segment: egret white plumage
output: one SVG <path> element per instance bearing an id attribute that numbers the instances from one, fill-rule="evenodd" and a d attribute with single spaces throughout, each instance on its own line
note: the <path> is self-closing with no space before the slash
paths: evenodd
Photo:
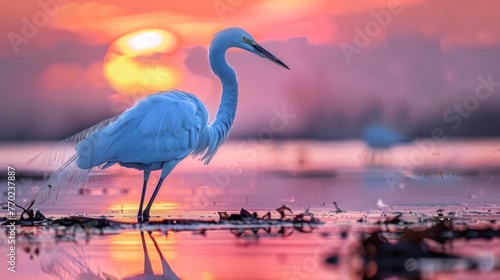
<path id="1" fill-rule="evenodd" d="M 138 213 L 138 220 L 149 219 L 151 207 L 165 178 L 179 162 L 188 156 L 197 156 L 207 165 L 228 136 L 236 113 L 238 97 L 238 85 L 235 72 L 225 59 L 226 51 L 233 47 L 240 48 L 265 58 L 285 68 L 289 69 L 285 64 L 258 44 L 249 33 L 240 28 L 229 28 L 215 34 L 209 49 L 209 60 L 212 71 L 219 78 L 222 85 L 222 95 L 220 104 L 214 120 L 208 125 L 208 112 L 203 103 L 193 94 L 175 90 L 157 93 L 146 97 L 139 101 L 135 105 L 116 117 L 109 119 L 62 142 L 62 144 L 75 144 L 76 151 L 62 161 L 60 155 L 51 156 L 50 164 L 63 163 L 61 167 L 48 179 L 45 185 L 30 203 L 40 203 L 57 195 L 63 185 L 77 186 L 85 182 L 91 169 L 98 166 L 104 169 L 116 164 L 129 168 L 135 168 L 144 172 L 144 179 Z M 143 210 L 143 204 L 150 173 L 155 170 L 161 170 L 160 178 L 147 205 Z"/>

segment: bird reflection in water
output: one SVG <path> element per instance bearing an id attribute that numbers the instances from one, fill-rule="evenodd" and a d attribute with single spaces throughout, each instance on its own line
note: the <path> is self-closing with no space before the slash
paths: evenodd
<path id="1" fill-rule="evenodd" d="M 171 268 L 164 257 L 155 239 L 152 235 L 152 231 L 148 231 L 148 234 L 152 241 L 159 256 L 160 256 L 162 268 L 162 274 L 156 276 L 152 268 L 151 262 L 147 248 L 146 242 L 144 234 L 144 231 L 141 231 L 141 237 L 142 245 L 144 256 L 144 273 L 129 277 L 123 278 L 123 280 L 128 279 L 126 280 L 139 279 L 158 279 L 175 280 L 180 279 Z M 110 279 L 118 279 L 118 278 L 107 278 Z"/>
<path id="2" fill-rule="evenodd" d="M 126 277 L 118 277 L 103 271 L 98 267 L 93 267 L 87 255 L 81 246 L 74 245 L 73 247 L 75 254 L 70 253 L 68 250 L 56 250 L 41 255 L 41 270 L 57 279 L 74 279 L 97 280 L 123 280 L 156 279 L 175 280 L 180 279 L 172 269 L 164 257 L 157 242 L 153 236 L 151 231 L 147 232 L 152 241 L 161 261 L 162 269 L 162 274 L 154 274 L 150 256 L 147 248 L 147 244 L 144 231 L 140 231 L 144 260 L 143 273 Z"/>

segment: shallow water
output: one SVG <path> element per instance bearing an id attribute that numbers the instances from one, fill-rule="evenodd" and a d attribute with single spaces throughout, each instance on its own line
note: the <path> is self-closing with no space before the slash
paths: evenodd
<path id="1" fill-rule="evenodd" d="M 444 209 L 443 213 L 455 212 L 449 218 L 467 228 L 476 226 L 490 229 L 493 235 L 490 239 L 473 238 L 453 240 L 446 252 L 471 258 L 481 263 L 493 262 L 492 267 L 486 265 L 482 272 L 457 266 L 425 272 L 420 276 L 424 279 L 465 279 L 479 273 L 483 279 L 499 279 L 500 244 L 497 236 L 500 198 L 500 140 L 448 141 L 439 145 L 425 140 L 386 152 L 368 156 L 362 143 L 354 141 L 338 142 L 261 142 L 249 140 L 225 144 L 209 167 L 191 159 L 179 165 L 167 179 L 152 209 L 152 222 L 167 219 L 219 220 L 218 210 L 237 214 L 242 207 L 261 216 L 270 210 L 272 218 L 278 218 L 277 207 L 286 204 L 297 214 L 308 208 L 323 223 L 307 233 L 288 228 L 283 235 L 278 225 L 267 232 L 260 228 L 256 234 L 249 229 L 238 237 L 226 229 L 190 230 L 180 227 L 142 227 L 142 237 L 140 226 L 98 229 L 91 227 L 24 226 L 16 228 L 16 273 L 0 268 L 1 279 L 77 279 L 85 274 L 93 279 L 123 279 L 147 273 L 150 265 L 155 274 L 166 273 L 172 277 L 172 272 L 182 279 L 363 279 L 360 275 L 362 258 L 356 255 L 356 248 L 363 236 L 375 230 L 383 230 L 385 234 L 402 230 L 405 225 L 395 225 L 391 230 L 377 223 L 399 211 L 409 227 L 420 230 L 431 226 L 438 217 L 437 210 Z M 60 198 L 55 205 L 42 205 L 39 210 L 47 217 L 54 219 L 67 216 L 104 217 L 113 221 L 135 223 L 142 182 L 142 172 L 116 167 L 103 171 L 98 171 L 90 179 L 85 189 Z M 16 203 L 23 205 L 35 194 L 41 183 L 25 162 L 46 147 L 47 143 L 7 144 L 0 147 L 2 165 L 16 168 Z M 0 252 L 8 252 L 7 235 L 1 235 Z M 326 259 L 331 255 L 339 256 L 337 265 L 327 264 Z M 152 191 L 156 178 L 152 175 L 148 194 Z M 344 212 L 335 212 L 334 200 Z M 6 175 L 0 184 L 7 185 Z M 146 231 L 152 230 L 152 239 Z M 4 191 L 2 200 L 8 199 Z"/>

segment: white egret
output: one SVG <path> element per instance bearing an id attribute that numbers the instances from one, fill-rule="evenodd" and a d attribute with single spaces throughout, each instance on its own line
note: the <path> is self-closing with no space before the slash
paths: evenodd
<path id="1" fill-rule="evenodd" d="M 235 72 L 227 63 L 225 56 L 228 49 L 234 47 L 243 49 L 267 59 L 285 68 L 289 69 L 285 64 L 258 44 L 249 33 L 240 28 L 229 28 L 215 34 L 209 49 L 209 60 L 212 71 L 219 78 L 222 85 L 222 95 L 220 104 L 214 120 L 208 125 L 208 115 L 206 107 L 195 95 L 175 90 L 157 93 L 144 98 L 123 113 L 86 130 L 62 142 L 64 144 L 76 145 L 76 152 L 72 150 L 70 156 L 62 160 L 59 155 L 51 156 L 50 164 L 57 162 L 64 164 L 50 177 L 37 195 L 30 201 L 30 208 L 33 203 L 38 204 L 48 199 L 56 197 L 62 186 L 76 187 L 85 182 L 91 169 L 98 166 L 104 169 L 116 164 L 129 168 L 135 168 L 144 172 L 144 179 L 138 213 L 138 220 L 149 220 L 150 210 L 164 180 L 177 164 L 189 155 L 198 156 L 207 165 L 228 136 L 236 113 L 238 97 L 238 85 Z M 147 205 L 143 210 L 143 204 L 150 172 L 156 170 L 161 170 L 160 178 Z"/>
<path id="2" fill-rule="evenodd" d="M 389 151 L 393 147 L 400 144 L 405 143 L 411 142 L 413 140 L 411 136 L 403 134 L 394 129 L 389 126 L 380 124 L 372 124 L 363 129 L 363 139 L 367 146 L 372 150 L 368 152 L 369 162 L 372 164 L 376 164 L 376 153 L 380 151 L 380 164 L 384 163 L 383 156 L 384 151 Z"/>

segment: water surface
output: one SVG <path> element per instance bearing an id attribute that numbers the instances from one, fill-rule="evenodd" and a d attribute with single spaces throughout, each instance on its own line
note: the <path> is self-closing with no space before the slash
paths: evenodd
<path id="1" fill-rule="evenodd" d="M 79 279 L 125 279 L 150 273 L 172 278 L 174 274 L 183 279 L 360 279 L 360 257 L 355 257 L 356 247 L 364 235 L 376 229 L 386 228 L 376 224 L 400 211 L 404 220 L 415 222 L 409 226 L 419 230 L 432 225 L 432 221 L 422 222 L 422 218 L 438 217 L 437 210 L 442 209 L 469 226 L 474 225 L 498 230 L 498 226 L 489 222 L 498 220 L 500 195 L 498 184 L 500 169 L 500 140 L 449 141 L 441 145 L 425 146 L 423 141 L 400 147 L 377 156 L 382 159 L 374 163 L 365 157 L 365 146 L 358 141 L 330 142 L 297 141 L 293 142 L 261 142 L 250 140 L 227 143 L 208 167 L 193 159 L 181 163 L 167 179 L 152 209 L 153 221 L 168 219 L 220 220 L 217 212 L 239 213 L 242 207 L 261 216 L 270 211 L 273 218 L 280 218 L 276 208 L 286 203 L 297 215 L 307 209 L 325 223 L 306 233 L 292 229 L 284 235 L 277 226 L 267 232 L 261 229 L 256 234 L 249 230 L 239 237 L 225 229 L 195 230 L 174 230 L 168 227 L 127 227 L 116 229 L 72 228 L 49 226 L 17 226 L 17 271 L 13 274 L 1 268 L 2 279 L 77 279 L 83 275 L 95 277 Z M 142 182 L 142 172 L 116 167 L 95 172 L 84 189 L 60 198 L 55 205 L 42 205 L 39 210 L 47 217 L 54 219 L 71 216 L 104 217 L 110 220 L 135 223 Z M 42 184 L 25 162 L 46 147 L 47 143 L 7 144 L 0 147 L 2 165 L 16 167 L 16 202 L 23 206 Z M 488 256 L 498 262 L 500 251 L 498 236 L 487 240 L 454 240 L 451 253 L 479 259 Z M 465 273 L 454 270 L 427 272 L 422 276 L 426 279 L 453 279 Z M 480 273 L 483 279 L 499 279 L 498 269 L 485 272 L 470 271 L 467 277 Z M 0 251 L 8 252 L 7 235 L 1 235 Z M 333 255 L 339 255 L 339 264 L 327 264 L 326 259 Z M 148 196 L 158 178 L 152 175 Z M 334 200 L 344 212 L 335 211 Z M 1 184 L 8 184 L 4 176 Z M 405 226 L 395 225 L 400 230 Z"/>

